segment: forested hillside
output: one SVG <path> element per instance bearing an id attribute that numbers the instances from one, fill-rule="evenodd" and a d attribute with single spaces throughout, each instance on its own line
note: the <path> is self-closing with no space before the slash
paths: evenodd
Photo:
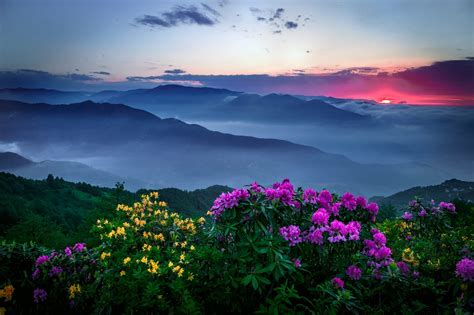
<path id="1" fill-rule="evenodd" d="M 86 183 L 72 183 L 50 175 L 46 180 L 30 180 L 7 173 L 0 172 L 0 215 L 2 219 L 0 223 L 0 238 L 22 242 L 34 240 L 39 244 L 51 247 L 60 247 L 79 240 L 89 240 L 89 230 L 93 223 L 100 217 L 112 217 L 117 203 L 132 203 L 139 200 L 141 194 L 147 191 L 141 190 L 136 193 L 129 192 L 119 183 L 115 189 L 93 186 Z M 171 188 L 159 190 L 162 200 L 167 202 L 172 208 L 188 216 L 198 216 L 204 214 L 210 207 L 213 201 L 221 192 L 230 190 L 224 186 L 213 186 L 206 189 L 187 191 Z"/>

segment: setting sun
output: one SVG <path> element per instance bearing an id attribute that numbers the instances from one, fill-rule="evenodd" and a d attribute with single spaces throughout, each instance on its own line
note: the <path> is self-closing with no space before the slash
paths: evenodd
<path id="1" fill-rule="evenodd" d="M 385 104 L 391 104 L 392 102 L 392 100 L 388 99 L 383 99 L 378 103 Z"/>

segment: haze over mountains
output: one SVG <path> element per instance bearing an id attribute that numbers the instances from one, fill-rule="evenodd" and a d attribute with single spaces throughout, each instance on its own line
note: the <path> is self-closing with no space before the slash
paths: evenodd
<path id="1" fill-rule="evenodd" d="M 40 89 L 0 89 L 0 98 L 20 101 L 0 101 L 0 149 L 21 153 L 38 161 L 51 160 L 79 162 L 145 187 L 165 187 L 174 186 L 190 189 L 205 187 L 215 184 L 238 186 L 257 180 L 266 184 L 289 176 L 299 184 L 320 187 L 330 187 L 339 191 L 351 190 L 369 195 L 389 194 L 416 185 L 426 185 L 453 177 L 468 180 L 474 178 L 473 163 L 474 149 L 471 141 L 460 135 L 471 132 L 474 112 L 469 108 L 444 108 L 430 109 L 404 105 L 382 106 L 369 101 L 336 99 L 327 97 L 306 97 L 276 94 L 260 95 L 243 93 L 222 89 L 185 87 L 176 85 L 165 85 L 154 88 L 125 91 L 105 91 L 97 93 L 69 92 Z M 177 117 L 193 124 L 167 117 Z M 204 127 L 224 132 L 214 132 Z M 136 189 L 133 183 L 128 189 Z M 69 105 L 46 105 L 64 103 Z"/>

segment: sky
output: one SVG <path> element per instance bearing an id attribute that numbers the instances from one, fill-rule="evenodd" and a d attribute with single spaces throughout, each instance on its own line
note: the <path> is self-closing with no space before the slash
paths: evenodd
<path id="1" fill-rule="evenodd" d="M 0 88 L 22 87 L 96 91 L 107 89 L 127 90 L 170 83 L 224 88 L 257 93 L 282 93 L 371 99 L 382 102 L 441 105 L 474 105 L 474 1 L 470 0 L 345 0 L 289 0 L 285 1 L 205 0 L 196 1 L 138 0 L 0 0 Z"/>

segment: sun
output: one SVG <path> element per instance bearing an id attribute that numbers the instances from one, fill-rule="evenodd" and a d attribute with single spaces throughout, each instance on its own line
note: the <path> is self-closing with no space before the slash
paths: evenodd
<path id="1" fill-rule="evenodd" d="M 385 104 L 391 104 L 392 102 L 392 100 L 390 99 L 385 98 L 383 99 L 378 103 Z"/>

